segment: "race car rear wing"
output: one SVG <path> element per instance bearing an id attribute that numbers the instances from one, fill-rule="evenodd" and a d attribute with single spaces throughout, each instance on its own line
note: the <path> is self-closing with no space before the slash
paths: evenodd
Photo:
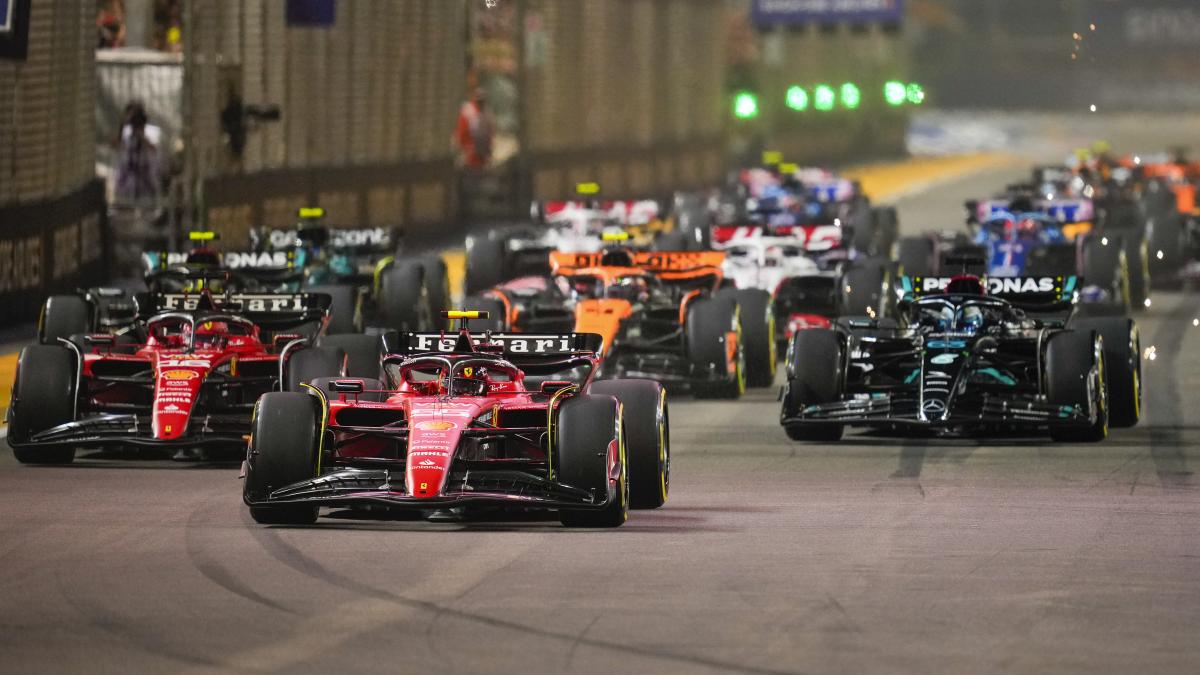
<path id="1" fill-rule="evenodd" d="M 325 228 L 328 234 L 328 241 L 326 245 L 330 250 L 346 253 L 365 253 L 388 254 L 394 253 L 402 232 L 393 227 L 348 228 L 329 226 Z M 251 232 L 255 245 L 269 253 L 281 253 L 297 247 L 297 237 L 295 229 L 260 228 Z"/>
<path id="2" fill-rule="evenodd" d="M 327 314 L 333 299 L 326 293 L 242 293 L 214 294 L 203 291 L 199 293 L 139 293 L 135 298 L 138 317 L 143 320 L 161 312 L 176 311 L 218 310 L 244 317 L 264 329 L 277 330 L 323 319 Z"/>
<path id="3" fill-rule="evenodd" d="M 691 251 L 669 252 L 630 251 L 632 266 L 655 274 L 680 273 L 678 274 L 700 273 L 715 269 L 719 270 L 725 259 L 726 253 L 718 251 Z M 556 274 L 569 274 L 577 270 L 604 266 L 605 251 L 591 253 L 579 253 L 551 252 L 550 259 L 552 272 Z"/>
<path id="4" fill-rule="evenodd" d="M 441 332 L 408 332 L 400 333 L 392 331 L 383 335 L 385 353 L 406 356 L 430 353 L 454 354 L 459 353 L 500 353 L 507 357 L 552 357 L 557 359 L 565 357 L 593 355 L 599 351 L 603 342 L 602 336 L 592 333 L 543 334 L 521 333 L 471 333 L 470 337 L 474 346 L 473 352 L 462 349 L 459 341 L 460 335 Z"/>
<path id="5" fill-rule="evenodd" d="M 653 221 L 663 218 L 666 210 L 660 203 L 654 200 L 596 200 L 590 201 L 581 200 L 577 201 L 560 201 L 534 202 L 531 207 L 531 213 L 535 220 L 544 222 L 557 218 L 564 218 L 580 212 L 599 212 L 625 226 L 644 225 Z"/>
<path id="6" fill-rule="evenodd" d="M 1074 275 L 1062 276 L 1026 277 L 982 277 L 988 296 L 1005 300 L 1018 307 L 1045 310 L 1053 310 L 1073 304 L 1076 291 L 1082 288 L 1081 279 Z M 900 299 L 913 299 L 930 295 L 943 294 L 952 277 L 914 277 L 902 276 L 896 290 Z"/>

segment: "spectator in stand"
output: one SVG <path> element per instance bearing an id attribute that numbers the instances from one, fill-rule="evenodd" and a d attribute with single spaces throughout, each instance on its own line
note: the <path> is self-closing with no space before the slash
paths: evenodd
<path id="1" fill-rule="evenodd" d="M 124 46 L 125 40 L 125 17 L 123 0 L 100 0 L 97 4 L 97 15 L 96 22 L 98 37 L 98 48 L 118 48 Z"/>
<path id="2" fill-rule="evenodd" d="M 161 177 L 158 147 L 162 134 L 159 127 L 150 124 L 143 106 L 136 101 L 126 106 L 124 119 L 118 139 L 119 155 L 116 178 L 116 194 L 118 201 L 129 203 L 157 202 Z"/>
<path id="3" fill-rule="evenodd" d="M 463 104 L 460 110 L 455 136 L 455 142 L 460 151 L 461 165 L 470 169 L 480 170 L 488 167 L 492 158 L 492 148 L 495 126 L 490 114 L 486 107 L 486 95 L 482 88 L 475 88 L 470 99 Z"/>

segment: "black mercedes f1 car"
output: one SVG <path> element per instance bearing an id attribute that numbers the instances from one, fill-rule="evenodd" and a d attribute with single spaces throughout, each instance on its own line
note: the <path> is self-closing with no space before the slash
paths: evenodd
<path id="1" fill-rule="evenodd" d="M 782 390 L 781 424 L 793 440 L 838 441 L 847 425 L 902 432 L 1045 434 L 1060 441 L 1099 441 L 1107 436 L 1109 426 L 1133 426 L 1140 416 L 1140 358 L 1137 325 L 1124 315 L 1096 315 L 1106 310 L 1073 303 L 1080 283 L 1076 277 L 979 278 L 966 276 L 953 278 L 901 278 L 900 320 L 840 320 L 832 328 L 799 330 L 788 346 L 787 381 Z"/>

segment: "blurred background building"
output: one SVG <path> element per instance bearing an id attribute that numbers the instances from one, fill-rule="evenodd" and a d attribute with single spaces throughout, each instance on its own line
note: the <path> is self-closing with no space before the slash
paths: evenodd
<path id="1" fill-rule="evenodd" d="M 1200 8 L 1191 0 L 865 0 L 847 5 L 810 0 L 193 0 L 0 0 L 11 20 L 0 28 L 0 86 L 9 94 L 0 105 L 0 297 L 16 300 L 16 313 L 32 311 L 10 293 L 63 288 L 100 278 L 109 222 L 118 241 L 134 238 L 151 246 L 174 246 L 186 228 L 204 226 L 221 232 L 224 246 L 242 247 L 251 225 L 288 226 L 300 205 L 320 204 L 336 225 L 402 225 L 414 240 L 458 238 L 476 220 L 525 217 L 530 199 L 570 198 L 578 182 L 597 181 L 604 196 L 659 196 L 715 184 L 730 167 L 755 161 L 769 148 L 801 163 L 837 164 L 903 154 L 911 116 L 921 105 L 954 109 L 1071 110 L 1094 104 L 1103 108 L 1176 110 L 1196 106 Z M 130 170 L 143 171 L 148 180 L 121 184 Z"/>

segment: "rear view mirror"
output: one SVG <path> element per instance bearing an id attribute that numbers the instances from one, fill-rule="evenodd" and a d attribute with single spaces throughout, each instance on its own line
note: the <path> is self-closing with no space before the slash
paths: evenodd
<path id="1" fill-rule="evenodd" d="M 336 380 L 331 383 L 331 387 L 336 393 L 351 394 L 361 394 L 364 390 L 364 384 L 362 380 Z"/>
<path id="2" fill-rule="evenodd" d="M 305 336 L 295 333 L 281 333 L 273 335 L 272 345 L 275 350 L 279 350 L 289 343 L 295 340 L 301 339 Z"/>
<path id="3" fill-rule="evenodd" d="M 540 389 L 541 393 L 551 395 L 569 387 L 573 386 L 573 383 L 568 381 L 549 380 L 541 383 Z"/>

